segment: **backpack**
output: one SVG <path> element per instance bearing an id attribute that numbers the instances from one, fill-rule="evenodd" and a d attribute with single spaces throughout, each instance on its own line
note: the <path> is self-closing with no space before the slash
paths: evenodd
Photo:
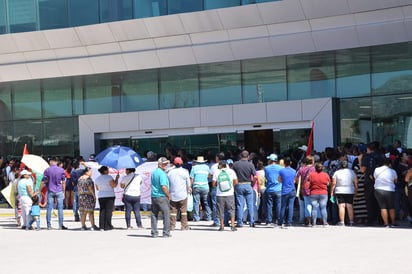
<path id="1" fill-rule="evenodd" d="M 217 182 L 219 187 L 219 190 L 222 192 L 226 192 L 232 189 L 232 182 L 228 173 L 227 173 L 223 168 L 217 178 Z"/>

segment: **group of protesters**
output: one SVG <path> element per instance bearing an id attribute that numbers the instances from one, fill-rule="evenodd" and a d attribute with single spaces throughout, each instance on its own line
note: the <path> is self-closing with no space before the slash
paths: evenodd
<path id="1" fill-rule="evenodd" d="M 311 227 L 335 225 L 342 226 L 362 225 L 392 227 L 405 220 L 412 224 L 412 152 L 402 147 L 398 140 L 389 147 L 383 148 L 376 142 L 355 145 L 349 144 L 339 148 L 327 148 L 322 152 L 307 153 L 308 147 L 304 145 L 291 154 L 266 153 L 262 150 L 255 154 L 242 149 L 236 153 L 221 152 L 216 154 L 207 152 L 192 159 L 181 150 L 156 157 L 158 167 L 151 172 L 151 237 L 159 237 L 157 222 L 161 211 L 163 220 L 163 237 L 171 237 L 171 231 L 178 228 L 176 221 L 180 220 L 180 230 L 190 230 L 189 222 L 209 221 L 219 231 L 224 231 L 227 225 L 232 232 L 246 225 L 254 228 L 258 225 L 285 228 L 298 225 Z M 46 218 L 47 229 L 51 229 L 51 218 L 54 208 L 58 211 L 58 229 L 67 229 L 63 223 L 63 208 L 73 208 L 75 221 L 81 221 L 81 230 L 110 230 L 114 228 L 111 222 L 115 199 L 114 188 L 120 186 L 124 192 L 123 199 L 125 214 L 126 228 L 132 229 L 131 214 L 133 210 L 137 228 L 143 228 L 140 213 L 141 176 L 132 168 L 126 169 L 126 176 L 121 177 L 108 175 L 108 167 L 99 167 L 100 176 L 93 180 L 90 169 L 82 159 L 65 158 L 64 162 L 54 157 L 49 159 L 50 167 L 40 174 L 22 167 L 17 159 L 9 161 L 2 173 L 6 172 L 8 182 L 15 184 L 16 194 L 16 218 L 18 227 L 32 229 L 32 225 L 36 221 L 36 230 L 40 230 L 40 207 L 47 207 Z M 97 199 L 99 206 L 99 222 L 95 225 L 94 214 Z M 89 216 L 90 228 L 86 227 L 86 216 Z M 149 151 L 148 156 L 152 159 L 155 153 Z M 89 160 L 94 161 L 92 154 Z"/>

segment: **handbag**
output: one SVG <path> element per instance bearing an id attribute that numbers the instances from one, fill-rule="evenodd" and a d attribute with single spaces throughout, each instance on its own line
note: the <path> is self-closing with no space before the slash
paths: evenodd
<path id="1" fill-rule="evenodd" d="M 190 192 L 187 197 L 187 212 L 189 212 L 193 211 L 193 196 Z"/>
<path id="2" fill-rule="evenodd" d="M 121 201 L 124 203 L 124 197 L 127 189 L 130 185 L 134 179 L 135 177 L 135 173 L 133 176 L 126 186 L 125 186 L 122 199 Z"/>

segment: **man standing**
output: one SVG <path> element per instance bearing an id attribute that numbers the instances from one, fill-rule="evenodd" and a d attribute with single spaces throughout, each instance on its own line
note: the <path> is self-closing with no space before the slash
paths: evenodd
<path id="1" fill-rule="evenodd" d="M 211 191 L 212 213 L 212 216 L 213 222 L 212 226 L 216 227 L 219 226 L 219 221 L 220 223 L 219 217 L 217 213 L 217 204 L 216 187 L 212 182 Z M 212 164 L 210 168 L 209 178 L 212 179 L 215 173 L 219 168 L 219 164 L 225 159 L 225 155 L 222 151 L 216 155 L 216 163 Z"/>
<path id="2" fill-rule="evenodd" d="M 272 223 L 272 222 L 275 224 L 281 222 L 280 218 L 281 206 L 282 186 L 278 180 L 279 176 L 279 172 L 283 167 L 277 164 L 278 158 L 277 154 L 272 154 L 267 157 L 268 161 L 268 166 L 265 167 L 265 175 L 267 182 L 265 195 L 267 200 L 267 211 L 266 224 L 268 225 Z M 276 211 L 276 215 L 278 222 L 273 222 L 273 208 L 274 202 L 275 202 Z"/>
<path id="3" fill-rule="evenodd" d="M 207 221 L 211 221 L 211 211 L 208 200 L 209 187 L 208 180 L 209 171 L 209 167 L 206 163 L 203 156 L 198 156 L 195 162 L 195 164 L 192 168 L 190 173 L 191 185 L 193 190 L 192 195 L 193 193 L 194 207 L 194 215 L 193 217 L 196 222 L 200 221 L 200 204 L 202 200 L 204 207 Z"/>
<path id="4" fill-rule="evenodd" d="M 250 227 L 255 227 L 254 220 L 254 210 L 253 191 L 252 184 L 256 179 L 256 171 L 254 165 L 248 161 L 249 155 L 249 151 L 243 150 L 240 155 L 241 159 L 234 163 L 233 168 L 235 172 L 238 179 L 238 183 L 235 187 L 236 207 L 237 215 L 236 219 L 237 223 L 237 227 L 243 227 L 243 212 L 245 200 L 246 200 L 247 209 L 249 214 L 250 220 Z"/>
<path id="5" fill-rule="evenodd" d="M 66 178 L 64 169 L 58 166 L 59 162 L 59 159 L 53 156 L 50 160 L 50 166 L 44 172 L 42 182 L 47 188 L 47 210 L 46 215 L 47 225 L 47 229 L 51 229 L 51 214 L 54 204 L 55 198 L 57 201 L 58 215 L 59 229 L 64 230 L 68 228 L 63 225 L 63 206 L 65 186 L 65 182 Z"/>
<path id="6" fill-rule="evenodd" d="M 280 217 L 278 223 L 282 228 L 291 226 L 292 224 L 294 209 L 294 202 L 296 197 L 296 193 L 294 179 L 296 175 L 296 171 L 291 167 L 291 159 L 287 156 L 284 161 L 285 167 L 280 170 L 278 179 L 281 184 L 281 191 L 282 195 L 281 200 L 281 208 Z M 287 219 L 285 218 L 286 214 L 286 209 L 288 209 Z M 283 223 L 286 222 L 286 225 Z"/>
<path id="7" fill-rule="evenodd" d="M 169 202 L 170 198 L 169 187 L 169 181 L 167 175 L 165 171 L 167 168 L 170 161 L 163 157 L 158 158 L 158 167 L 152 172 L 151 177 L 151 181 L 152 185 L 151 192 L 152 209 L 151 220 L 151 237 L 158 237 L 158 231 L 157 227 L 158 217 L 159 212 L 162 211 L 163 219 L 163 237 L 171 237 L 170 230 L 170 209 Z"/>
<path id="8" fill-rule="evenodd" d="M 190 178 L 188 170 L 182 167 L 183 161 L 180 157 L 176 157 L 173 162 L 175 167 L 168 172 L 168 176 L 170 184 L 170 197 L 171 195 L 170 206 L 171 212 L 170 216 L 171 230 L 175 229 L 177 215 L 178 209 L 181 213 L 181 230 L 188 230 L 187 205 L 187 194 L 191 192 L 190 185 Z"/>

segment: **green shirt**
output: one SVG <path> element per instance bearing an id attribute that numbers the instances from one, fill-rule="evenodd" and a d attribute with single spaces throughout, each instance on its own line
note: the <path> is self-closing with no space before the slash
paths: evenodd
<path id="1" fill-rule="evenodd" d="M 151 177 L 152 188 L 151 189 L 151 197 L 164 197 L 166 196 L 162 189 L 162 186 L 167 186 L 168 190 L 169 188 L 169 181 L 167 175 L 161 168 L 157 168 L 152 172 Z"/>

